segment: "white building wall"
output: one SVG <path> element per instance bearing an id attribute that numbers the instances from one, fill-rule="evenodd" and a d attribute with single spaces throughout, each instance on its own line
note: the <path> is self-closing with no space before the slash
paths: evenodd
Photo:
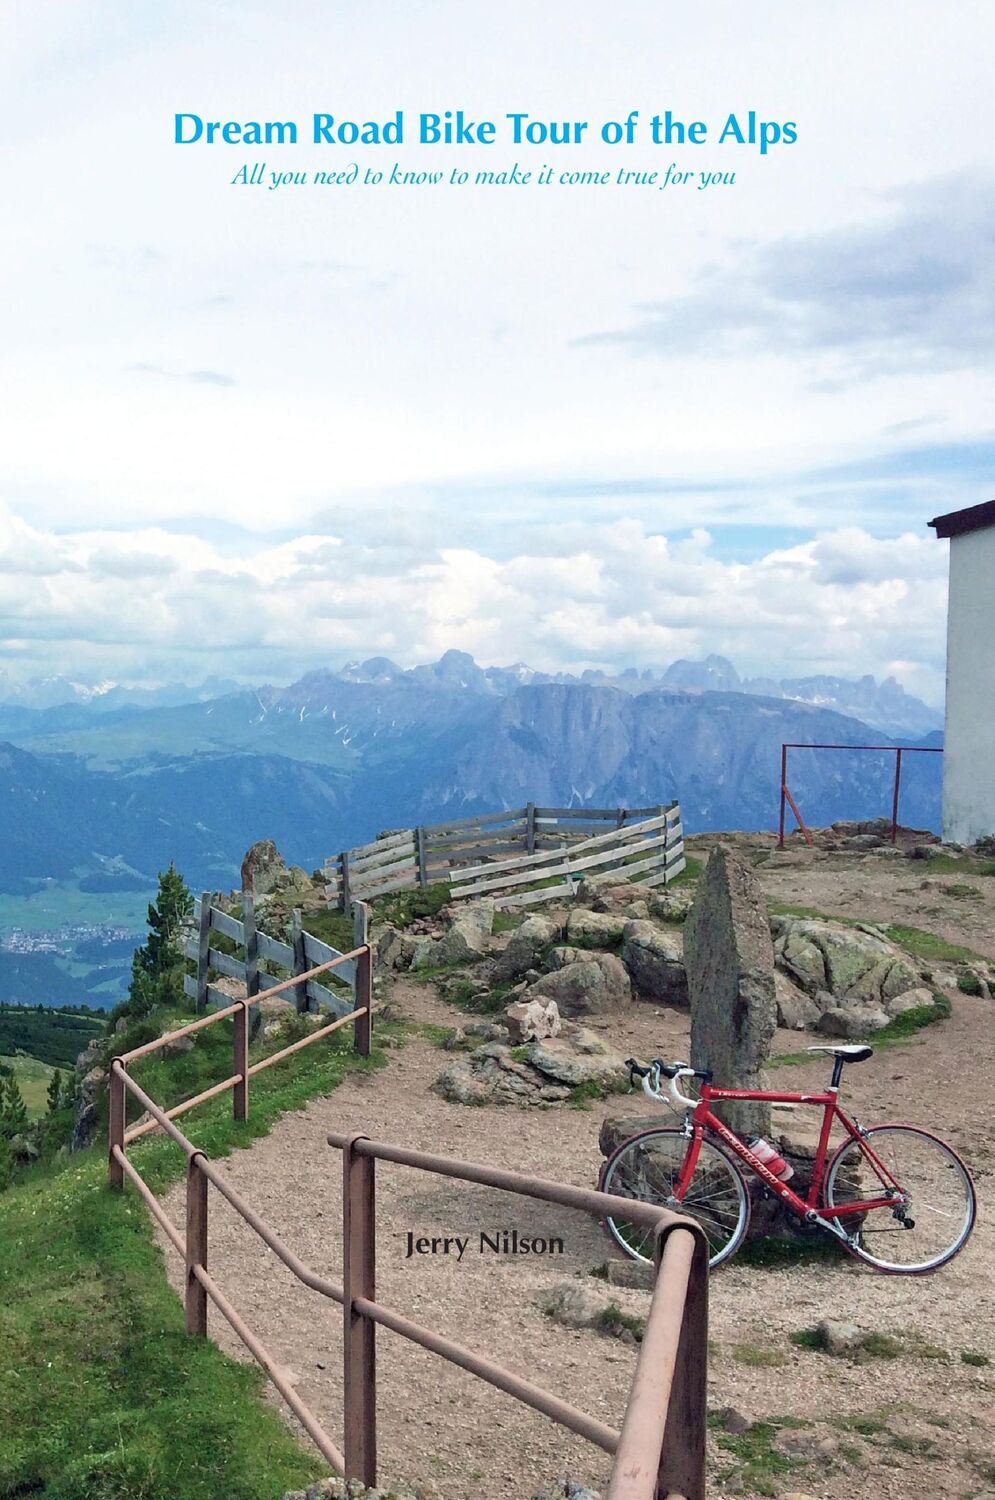
<path id="1" fill-rule="evenodd" d="M 950 594 L 948 610 L 947 679 L 943 797 L 944 838 L 964 845 L 995 832 L 995 525 L 950 538 Z"/>

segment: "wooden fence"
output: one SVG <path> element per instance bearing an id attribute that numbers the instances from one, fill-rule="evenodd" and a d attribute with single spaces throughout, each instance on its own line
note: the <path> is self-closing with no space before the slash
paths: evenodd
<path id="1" fill-rule="evenodd" d="M 463 877 L 467 865 L 514 856 L 530 857 L 547 850 L 558 851 L 604 831 L 634 828 L 665 812 L 663 805 L 646 808 L 554 808 L 528 803 L 524 807 L 387 832 L 371 843 L 338 854 L 324 863 L 326 897 L 345 912 L 356 899 L 366 901 L 399 890 Z"/>
<path id="2" fill-rule="evenodd" d="M 195 1001 L 198 1013 L 212 1007 L 227 1007 L 233 997 L 210 982 L 212 972 L 236 979 L 245 986 L 246 996 L 251 999 L 265 989 L 270 989 L 319 967 L 342 959 L 342 953 L 302 929 L 300 911 L 293 911 L 291 943 L 281 941 L 257 930 L 253 897 L 244 893 L 241 900 L 242 917 L 240 921 L 212 904 L 210 893 L 204 893 L 194 907 L 197 934 L 185 943 L 185 956 L 196 964 L 196 974 L 184 976 L 184 993 Z M 347 958 L 332 971 L 343 987 L 336 991 L 314 978 L 302 978 L 291 990 L 298 1012 L 326 1008 L 340 1017 L 354 1009 L 357 969 L 355 961 Z M 363 902 L 353 906 L 355 947 L 367 943 L 368 912 Z M 212 934 L 220 934 L 242 949 L 242 957 L 237 957 L 212 944 Z"/>
<path id="3" fill-rule="evenodd" d="M 652 887 L 670 882 L 686 867 L 679 803 L 659 809 L 656 816 L 578 842 L 506 860 L 491 862 L 451 872 L 451 899 L 493 896 L 500 907 L 509 908 L 539 903 L 572 894 L 576 883 L 584 874 L 617 872 L 620 876 Z"/>

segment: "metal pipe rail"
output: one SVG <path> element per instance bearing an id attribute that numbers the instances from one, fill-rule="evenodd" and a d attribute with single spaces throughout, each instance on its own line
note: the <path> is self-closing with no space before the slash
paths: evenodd
<path id="1" fill-rule="evenodd" d="M 248 1085 L 250 1077 L 351 1023 L 354 1027 L 356 1050 L 369 1056 L 372 1038 L 372 953 L 368 943 L 257 995 L 238 1001 L 113 1059 L 110 1067 L 108 1172 L 111 1186 L 119 1189 L 128 1178 L 185 1264 L 185 1305 L 187 1333 L 203 1336 L 207 1331 L 207 1300 L 212 1301 L 266 1373 L 324 1457 L 340 1475 L 345 1472 L 343 1455 L 208 1272 L 208 1182 L 212 1183 L 250 1227 L 304 1285 L 338 1303 L 345 1301 L 343 1287 L 319 1275 L 296 1256 L 257 1214 L 191 1140 L 173 1122 L 176 1117 L 232 1088 L 234 1118 L 243 1120 L 248 1114 Z M 356 995 L 361 1002 L 348 1014 L 255 1063 L 249 1064 L 249 1012 L 251 1005 L 354 959 L 356 966 Z M 234 1017 L 234 1074 L 166 1111 L 128 1073 L 128 1063 L 156 1052 L 172 1042 L 229 1017 Z M 184 1236 L 174 1225 L 126 1153 L 127 1145 L 160 1127 L 179 1146 L 187 1160 L 186 1222 Z M 144 1107 L 151 1120 L 128 1131 L 126 1127 L 126 1098 L 129 1093 Z"/>
<path id="2" fill-rule="evenodd" d="M 707 1340 L 707 1241 L 696 1222 L 646 1203 L 370 1139 L 360 1134 L 330 1133 L 327 1143 L 343 1152 L 344 1197 L 345 1469 L 371 1487 L 377 1483 L 375 1326 L 383 1326 L 481 1378 L 616 1456 L 607 1500 L 703 1500 Z M 618 1213 L 655 1231 L 656 1282 L 621 1433 L 482 1356 L 378 1303 L 375 1298 L 375 1161 L 382 1160 L 523 1195 L 603 1217 Z"/>

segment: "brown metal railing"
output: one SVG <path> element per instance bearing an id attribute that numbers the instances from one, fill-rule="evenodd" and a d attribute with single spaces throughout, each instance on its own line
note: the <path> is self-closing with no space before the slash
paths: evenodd
<path id="1" fill-rule="evenodd" d="M 701 1228 L 691 1220 L 654 1206 L 609 1194 L 371 1140 L 362 1135 L 332 1133 L 327 1142 L 343 1152 L 344 1271 L 345 1471 L 371 1488 L 377 1484 L 375 1328 L 379 1324 L 472 1373 L 615 1456 L 607 1500 L 703 1500 L 704 1483 L 707 1341 L 707 1244 Z M 619 1214 L 654 1231 L 657 1274 L 651 1304 L 621 1433 L 467 1348 L 412 1321 L 375 1300 L 375 1160 L 383 1160 L 565 1206 L 600 1218 Z"/>
<path id="2" fill-rule="evenodd" d="M 372 963 L 368 944 L 319 967 L 321 971 L 356 959 L 356 1010 L 249 1067 L 248 1057 L 248 1000 L 240 1001 L 113 1060 L 110 1079 L 109 1180 L 119 1189 L 127 1176 L 185 1264 L 185 1315 L 188 1334 L 206 1336 L 208 1301 L 213 1303 L 276 1387 L 323 1457 L 336 1472 L 376 1484 L 376 1325 L 380 1325 L 469 1371 L 615 1456 L 608 1500 L 703 1500 L 707 1338 L 707 1247 L 701 1229 L 692 1221 L 644 1203 L 474 1163 L 437 1156 L 352 1135 L 329 1135 L 329 1144 L 343 1150 L 343 1284 L 324 1278 L 300 1260 L 174 1122 L 176 1116 L 232 1087 L 235 1118 L 246 1118 L 250 1076 L 352 1021 L 358 1050 L 368 1056 L 371 1039 Z M 375 1159 L 386 1160 L 580 1210 L 600 1218 L 618 1214 L 655 1232 L 657 1277 L 621 1433 L 552 1394 L 375 1300 Z M 344 1453 L 337 1446 L 208 1272 L 208 1183 L 215 1188 L 303 1285 L 343 1306 L 344 1356 Z M 234 1075 L 169 1110 L 163 1110 L 127 1072 L 128 1064 L 227 1016 L 235 1017 Z M 151 1129 L 162 1129 L 187 1157 L 185 1233 L 179 1232 L 126 1153 L 127 1145 Z M 147 1124 L 125 1132 L 125 1094 L 130 1093 L 151 1116 Z M 270 996 L 301 982 L 296 976 L 266 992 Z"/>

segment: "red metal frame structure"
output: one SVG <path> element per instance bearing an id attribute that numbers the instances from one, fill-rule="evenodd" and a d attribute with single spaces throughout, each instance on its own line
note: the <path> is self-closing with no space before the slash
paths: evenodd
<path id="1" fill-rule="evenodd" d="M 360 1135 L 327 1137 L 344 1155 L 343 1225 L 344 1271 L 342 1286 L 318 1274 L 296 1256 L 173 1121 L 179 1115 L 231 1088 L 235 1118 L 248 1116 L 250 1077 L 352 1021 L 357 1051 L 370 1054 L 372 1012 L 372 953 L 367 944 L 303 974 L 191 1023 L 112 1060 L 109 1107 L 109 1182 L 119 1190 L 128 1178 L 185 1264 L 185 1315 L 188 1334 L 206 1336 L 208 1301 L 213 1303 L 269 1377 L 324 1458 L 337 1473 L 376 1483 L 376 1326 L 380 1324 L 469 1371 L 616 1456 L 607 1500 L 704 1500 L 708 1250 L 704 1233 L 694 1221 L 660 1208 L 608 1194 L 368 1140 Z M 375 1159 L 388 1160 L 585 1211 L 599 1218 L 622 1213 L 655 1232 L 657 1274 L 648 1318 L 620 1434 L 550 1393 L 375 1301 Z M 344 1341 L 344 1452 L 338 1448 L 208 1271 L 208 1183 L 214 1187 L 303 1285 L 342 1306 Z M 351 960 L 356 960 L 356 1009 L 332 1023 L 250 1066 L 248 1062 L 248 1016 L 250 1005 Z M 128 1064 L 229 1016 L 234 1018 L 233 1075 L 167 1111 L 162 1109 L 128 1073 Z M 127 1154 L 127 1146 L 158 1127 L 182 1149 L 187 1159 L 185 1234 L 173 1224 Z M 131 1093 L 151 1117 L 146 1124 L 126 1130 L 126 1093 Z"/>
<path id="2" fill-rule="evenodd" d="M 848 751 L 870 751 L 894 753 L 896 758 L 891 823 L 891 844 L 897 843 L 898 815 L 903 754 L 915 753 L 943 753 L 942 747 L 877 745 L 863 745 L 793 742 L 783 742 L 781 748 L 781 762 L 778 847 L 783 848 L 785 839 L 785 810 L 786 802 L 790 806 L 807 844 L 812 847 L 813 841 L 787 783 L 788 751 L 792 749 Z"/>

